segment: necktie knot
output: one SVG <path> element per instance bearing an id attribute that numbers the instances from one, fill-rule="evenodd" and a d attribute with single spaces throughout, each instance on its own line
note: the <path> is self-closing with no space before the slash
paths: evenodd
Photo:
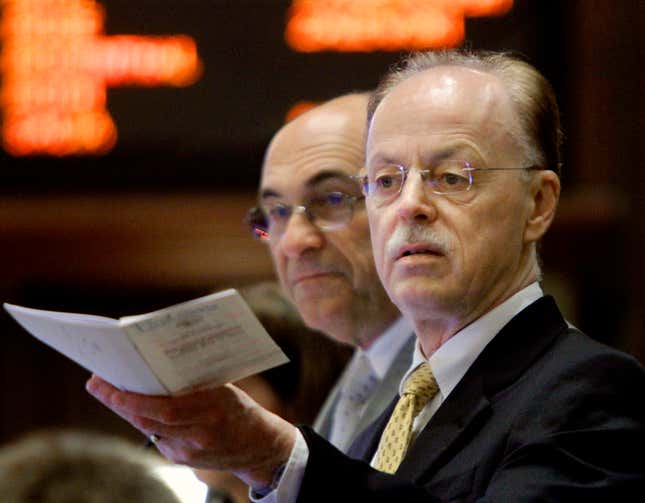
<path id="1" fill-rule="evenodd" d="M 424 362 L 412 373 L 406 381 L 403 388 L 403 395 L 411 395 L 414 397 L 415 409 L 414 415 L 416 416 L 420 411 L 434 396 L 438 391 L 438 385 L 434 376 L 428 364 Z"/>

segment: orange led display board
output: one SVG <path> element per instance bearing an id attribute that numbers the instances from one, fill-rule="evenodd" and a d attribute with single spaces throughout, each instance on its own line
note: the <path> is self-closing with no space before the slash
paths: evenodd
<path id="1" fill-rule="evenodd" d="M 105 153 L 115 145 L 117 129 L 106 107 L 106 88 L 114 86 L 186 86 L 196 81 L 201 73 L 201 64 L 194 39 L 183 35 L 168 36 L 104 35 L 105 10 L 95 0 L 0 0 L 1 13 L 0 32 L 2 51 L 0 55 L 2 124 L 3 149 L 15 156 L 38 155 L 52 155 L 56 156 Z"/>
<path id="2" fill-rule="evenodd" d="M 297 117 L 310 110 L 314 108 L 320 104 L 320 102 L 308 101 L 300 101 L 291 106 L 287 112 L 285 118 L 285 123 L 289 122 L 293 120 Z"/>
<path id="3" fill-rule="evenodd" d="M 333 51 L 374 51 L 415 50 L 444 47 L 460 46 L 464 38 L 464 18 L 472 17 L 503 15 L 513 7 L 513 0 L 294 0 L 289 11 L 285 37 L 289 46 L 298 52 Z"/>

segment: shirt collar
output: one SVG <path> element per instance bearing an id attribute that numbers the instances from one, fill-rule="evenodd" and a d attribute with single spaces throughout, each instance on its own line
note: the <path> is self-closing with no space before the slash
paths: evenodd
<path id="1" fill-rule="evenodd" d="M 534 282 L 518 292 L 496 307 L 455 334 L 437 349 L 430 358 L 426 359 L 421 350 L 419 341 L 416 342 L 412 365 L 401 381 L 400 392 L 405 381 L 415 368 L 425 361 L 428 362 L 437 381 L 441 395 L 445 399 L 463 377 L 469 368 L 486 346 L 495 336 L 511 319 L 525 308 L 544 295 L 538 283 Z"/>
<path id="2" fill-rule="evenodd" d="M 385 330 L 371 345 L 366 351 L 358 347 L 353 359 L 361 358 L 361 354 L 366 357 L 379 380 L 383 379 L 399 352 L 414 331 L 410 322 L 400 317 Z"/>

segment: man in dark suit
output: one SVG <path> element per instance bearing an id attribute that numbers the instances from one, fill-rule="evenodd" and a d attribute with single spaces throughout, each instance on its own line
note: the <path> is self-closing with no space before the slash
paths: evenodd
<path id="1" fill-rule="evenodd" d="M 641 394 L 645 382 L 643 368 L 630 357 L 593 342 L 563 320 L 552 298 L 542 295 L 536 246 L 553 219 L 559 195 L 559 113 L 550 86 L 535 69 L 523 62 L 501 55 L 468 55 L 450 52 L 418 55 L 385 78 L 370 103 L 365 176 L 363 181 L 377 269 L 388 294 L 407 318 L 413 320 L 419 342 L 411 368 L 402 387 L 422 364 L 432 369 L 432 392 L 413 414 L 402 456 L 391 447 L 405 434 L 387 434 L 403 398 L 353 447 L 352 453 L 393 476 L 384 475 L 363 465 L 343 460 L 307 431 L 308 461 L 298 501 L 324 501 L 334 496 L 319 479 L 322 466 L 335 466 L 347 501 L 523 501 L 604 501 L 645 497 L 643 464 L 629 460 L 625 453 L 644 442 L 644 406 L 633 394 Z"/>
<path id="2" fill-rule="evenodd" d="M 629 452 L 644 445 L 644 408 L 640 399 L 645 383 L 645 370 L 632 358 L 593 341 L 565 322 L 553 300 L 541 291 L 537 244 L 552 222 L 559 196 L 559 114 L 550 86 L 532 66 L 504 55 L 470 54 L 451 51 L 418 55 L 383 81 L 370 105 L 364 188 L 376 268 L 389 297 L 414 325 L 418 340 L 412 363 L 391 406 L 351 449 L 360 460 L 349 458 L 308 428 L 296 429 L 262 411 L 231 385 L 188 397 L 154 398 L 119 392 L 96 378 L 87 386 L 94 395 L 146 433 L 160 433 L 159 450 L 175 461 L 224 467 L 250 483 L 258 501 L 300 502 L 557 501 L 601 501 L 643 499 L 644 470 Z"/>

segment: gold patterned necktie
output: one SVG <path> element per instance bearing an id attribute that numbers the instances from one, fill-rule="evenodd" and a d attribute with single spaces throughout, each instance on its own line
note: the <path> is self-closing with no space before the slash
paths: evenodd
<path id="1" fill-rule="evenodd" d="M 377 470 L 391 474 L 396 472 L 406 453 L 411 441 L 413 423 L 415 418 L 424 407 L 438 392 L 438 386 L 431 369 L 427 363 L 422 363 L 410 376 L 405 383 L 403 392 L 382 434 L 375 458 L 374 466 Z"/>

